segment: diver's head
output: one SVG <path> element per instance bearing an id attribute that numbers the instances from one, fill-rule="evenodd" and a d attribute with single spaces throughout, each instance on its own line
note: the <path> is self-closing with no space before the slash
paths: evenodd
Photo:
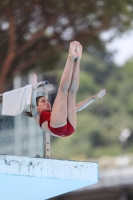
<path id="1" fill-rule="evenodd" d="M 46 90 L 46 86 L 49 84 L 48 81 L 43 81 L 45 82 L 41 82 L 41 83 L 36 89 L 36 103 L 38 112 L 40 113 L 42 110 L 49 111 L 51 110 L 51 105 L 48 100 L 48 91 Z M 31 105 L 27 105 L 24 110 L 25 115 L 28 116 L 33 117 L 32 112 Z"/>
<path id="2" fill-rule="evenodd" d="M 47 112 L 51 111 L 51 105 L 48 99 L 44 96 L 39 96 L 41 97 L 37 97 L 36 100 L 37 109 L 40 114 L 41 112 L 42 111 L 49 111 Z"/>

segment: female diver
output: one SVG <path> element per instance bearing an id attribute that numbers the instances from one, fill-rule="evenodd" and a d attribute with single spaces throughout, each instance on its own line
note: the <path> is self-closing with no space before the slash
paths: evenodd
<path id="1" fill-rule="evenodd" d="M 38 83 L 36 74 L 34 74 L 33 79 L 33 83 L 32 98 L 31 102 L 32 108 L 32 114 L 34 118 L 37 123 L 42 129 L 44 132 L 48 132 L 52 135 L 59 137 L 65 137 L 70 135 L 73 134 L 76 128 L 76 112 L 78 112 L 82 110 L 95 100 L 101 99 L 105 95 L 106 91 L 107 90 L 103 89 L 97 94 L 81 102 L 76 105 L 76 94 L 78 89 L 79 83 L 80 66 L 80 62 L 82 54 L 82 46 L 79 42 L 75 41 L 74 41 L 70 43 L 69 52 L 66 64 L 63 72 L 58 91 L 57 96 L 53 104 L 52 110 L 50 103 L 46 97 L 47 96 L 43 96 L 36 98 L 36 90 L 42 83 L 43 82 Z"/>

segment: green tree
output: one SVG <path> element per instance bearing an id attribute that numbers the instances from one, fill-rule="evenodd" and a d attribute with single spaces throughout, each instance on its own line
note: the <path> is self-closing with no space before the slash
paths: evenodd
<path id="1" fill-rule="evenodd" d="M 38 64 L 42 65 L 46 63 L 45 69 L 49 68 L 53 65 L 54 66 L 53 60 L 56 61 L 59 56 L 59 52 L 66 50 L 70 41 L 75 39 L 81 41 L 84 47 L 89 44 L 101 49 L 104 50 L 104 46 L 100 41 L 98 35 L 100 31 L 107 30 L 111 28 L 115 28 L 117 33 L 125 31 L 131 26 L 132 14 L 132 0 L 124 0 L 120 1 L 112 0 L 103 1 L 97 0 L 88 0 L 84 1 L 80 0 L 76 1 L 64 0 L 60 1 L 52 0 L 47 1 L 41 0 L 4 0 L 0 2 L 0 52 L 1 50 L 0 59 L 0 94 L 5 90 L 5 85 L 13 75 L 19 71 L 20 72 L 26 71 L 34 67 Z"/>

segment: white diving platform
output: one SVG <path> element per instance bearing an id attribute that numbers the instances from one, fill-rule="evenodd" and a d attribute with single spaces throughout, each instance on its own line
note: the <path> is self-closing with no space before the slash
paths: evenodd
<path id="1" fill-rule="evenodd" d="M 0 199 L 5 200 L 43 200 L 51 198 L 55 196 L 75 190 L 84 187 L 94 184 L 98 182 L 98 163 L 62 160 L 43 158 L 36 158 L 20 156 L 0 155 Z"/>

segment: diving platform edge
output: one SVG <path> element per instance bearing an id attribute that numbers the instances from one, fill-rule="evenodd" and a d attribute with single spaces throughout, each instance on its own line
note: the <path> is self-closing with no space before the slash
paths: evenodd
<path id="1" fill-rule="evenodd" d="M 94 184 L 98 182 L 98 163 L 82 161 L 64 160 L 53 159 L 47 158 L 37 158 L 21 156 L 5 155 L 0 155 L 0 177 L 1 199 L 6 200 L 19 200 L 23 199 L 28 200 L 43 200 L 47 199 L 84 187 Z"/>

